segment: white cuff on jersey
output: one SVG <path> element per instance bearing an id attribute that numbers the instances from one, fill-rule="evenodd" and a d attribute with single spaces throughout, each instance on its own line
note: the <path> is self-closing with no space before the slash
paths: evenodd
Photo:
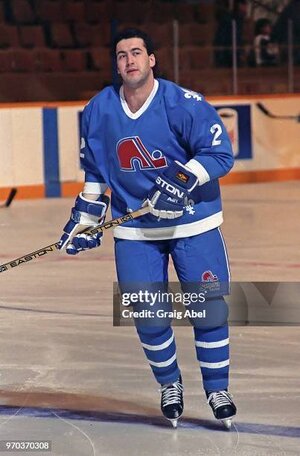
<path id="1" fill-rule="evenodd" d="M 202 185 L 210 181 L 210 177 L 206 170 L 197 160 L 193 159 L 191 159 L 184 165 L 198 178 L 199 184 L 200 185 Z"/>
<path id="2" fill-rule="evenodd" d="M 108 187 L 109 186 L 105 183 L 91 182 L 85 182 L 84 188 L 82 193 L 87 194 L 97 194 L 99 195 L 104 193 Z"/>

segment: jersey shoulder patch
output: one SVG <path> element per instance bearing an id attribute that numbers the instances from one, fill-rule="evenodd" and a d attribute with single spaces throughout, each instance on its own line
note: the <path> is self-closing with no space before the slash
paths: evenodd
<path id="1" fill-rule="evenodd" d="M 199 102 L 203 101 L 203 97 L 198 93 L 189 89 L 187 89 L 180 87 L 181 89 L 184 93 L 184 98 L 189 99 L 187 100 L 191 99 L 196 101 Z"/>
<path id="2" fill-rule="evenodd" d="M 189 89 L 180 86 L 170 81 L 162 81 L 163 96 L 165 100 L 165 104 L 168 110 L 173 110 L 177 112 L 183 112 L 185 111 L 191 115 L 192 115 L 196 112 L 199 112 L 199 108 L 205 104 L 205 97 L 201 94 Z"/>

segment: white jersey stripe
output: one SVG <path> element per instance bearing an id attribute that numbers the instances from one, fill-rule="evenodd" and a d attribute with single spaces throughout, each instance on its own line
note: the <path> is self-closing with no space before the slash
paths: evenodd
<path id="1" fill-rule="evenodd" d="M 189 170 L 193 172 L 194 175 L 198 178 L 199 184 L 200 186 L 210 181 L 210 177 L 208 173 L 204 167 L 197 160 L 193 159 L 190 160 L 190 161 L 185 164 L 185 165 Z"/>
<path id="2" fill-rule="evenodd" d="M 103 183 L 93 182 L 85 182 L 84 186 L 83 193 L 88 194 L 99 194 L 99 195 L 104 193 L 108 187 L 107 184 Z"/>
<path id="3" fill-rule="evenodd" d="M 137 240 L 141 240 L 145 241 L 150 240 L 159 240 L 181 238 L 193 236 L 211 230 L 220 226 L 223 221 L 222 210 L 210 216 L 192 223 L 160 228 L 135 228 L 119 226 L 114 229 L 114 237 L 122 239 Z"/>
<path id="4" fill-rule="evenodd" d="M 209 348 L 216 348 L 223 347 L 229 344 L 229 338 L 227 338 L 222 340 L 213 342 L 195 341 L 195 345 L 196 347 Z"/>

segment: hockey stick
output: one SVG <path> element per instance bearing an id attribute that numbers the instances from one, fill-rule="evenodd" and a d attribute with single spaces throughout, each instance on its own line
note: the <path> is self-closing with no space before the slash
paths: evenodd
<path id="1" fill-rule="evenodd" d="M 298 122 L 300 122 L 300 114 L 298 115 L 276 115 L 270 112 L 262 103 L 259 102 L 255 104 L 260 110 L 262 112 L 267 116 L 274 119 L 290 119 L 295 120 Z"/>
<path id="2" fill-rule="evenodd" d="M 124 223 L 146 214 L 149 213 L 149 206 L 145 206 L 135 211 L 114 219 L 108 221 L 101 225 L 97 225 L 94 227 L 83 230 L 82 233 L 90 234 L 93 235 L 111 229 Z M 0 265 L 0 273 L 14 268 L 22 264 L 27 263 L 34 259 L 41 257 L 49 253 L 59 250 L 59 242 L 54 243 L 27 254 L 14 260 L 12 260 L 4 264 Z"/>
<path id="3" fill-rule="evenodd" d="M 0 205 L 1 208 L 7 207 L 11 206 L 10 205 L 17 193 L 17 188 L 12 188 L 10 191 L 10 192 L 5 202 Z"/>

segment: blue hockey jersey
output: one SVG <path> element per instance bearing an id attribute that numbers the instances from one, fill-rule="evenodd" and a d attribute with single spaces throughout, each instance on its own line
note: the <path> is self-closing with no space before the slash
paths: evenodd
<path id="1" fill-rule="evenodd" d="M 92 99 L 84 109 L 82 121 L 82 133 L 80 157 L 82 166 L 85 172 L 85 181 L 97 185 L 106 183 L 112 192 L 112 217 L 118 217 L 139 208 L 153 185 L 158 174 L 163 172 L 172 161 L 177 160 L 190 168 L 199 179 L 199 185 L 190 193 L 190 203 L 186 208 L 183 216 L 176 219 L 159 219 L 150 214 L 136 219 L 116 228 L 114 234 L 118 238 L 142 240 L 150 240 L 167 239 L 192 236 L 219 226 L 223 220 L 219 183 L 218 178 L 227 174 L 233 164 L 233 157 L 231 144 L 225 128 L 215 109 L 199 94 L 181 87 L 169 81 L 157 79 L 152 92 L 142 107 L 135 113 L 131 113 L 123 95 L 122 88 L 118 90 L 111 86 L 104 89 Z"/>

